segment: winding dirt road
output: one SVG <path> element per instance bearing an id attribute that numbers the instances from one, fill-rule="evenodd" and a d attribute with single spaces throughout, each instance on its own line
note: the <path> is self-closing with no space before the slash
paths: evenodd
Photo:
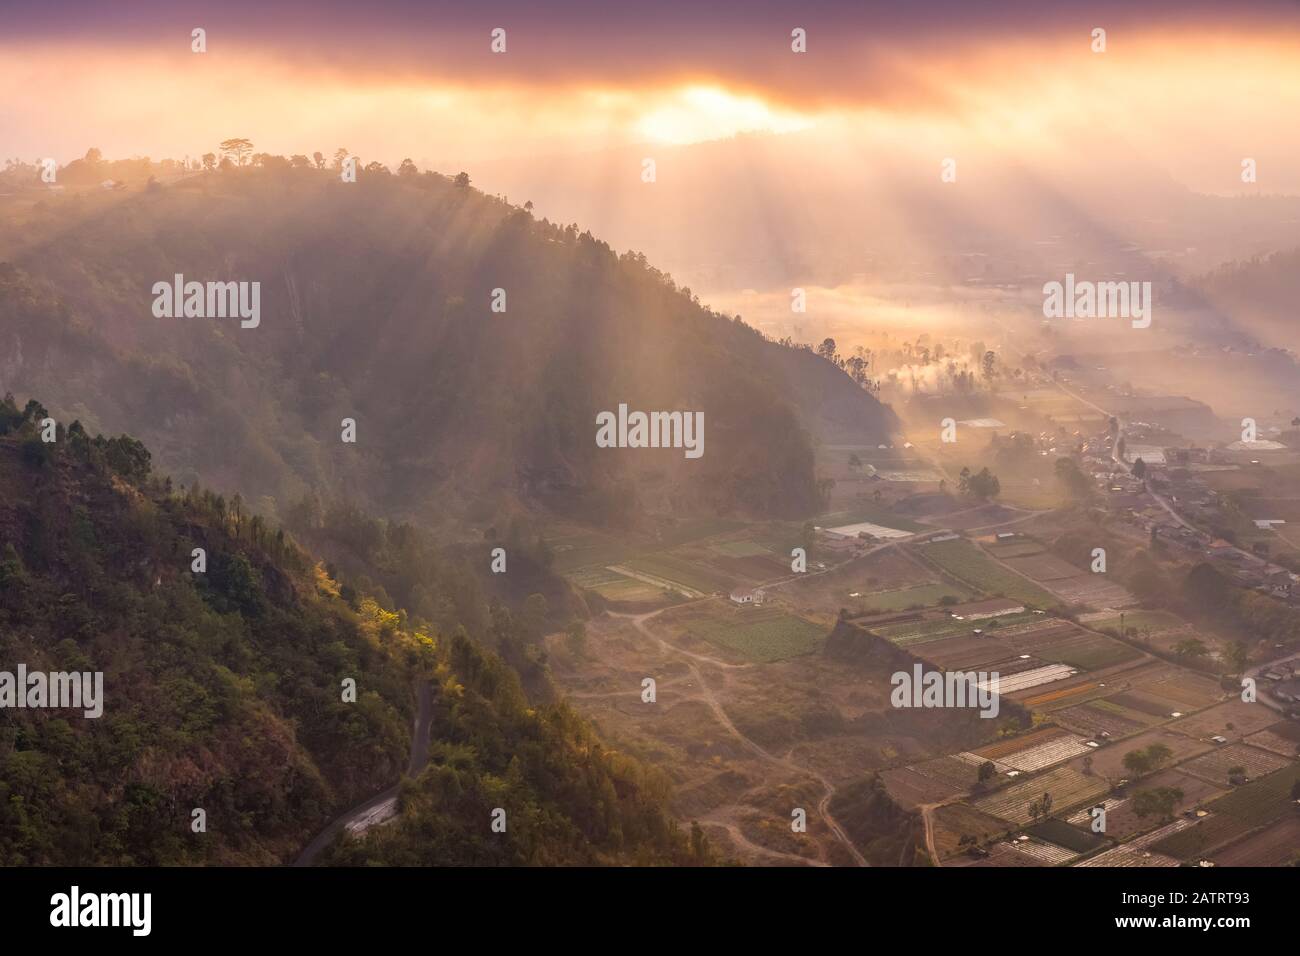
<path id="1" fill-rule="evenodd" d="M 830 812 L 829 805 L 836 789 L 827 778 L 819 772 L 773 754 L 742 733 L 733 723 L 707 683 L 697 662 L 726 667 L 726 663 L 678 648 L 663 639 L 649 628 L 645 622 L 671 608 L 663 608 L 656 611 L 635 615 L 612 612 L 610 616 L 630 620 L 636 629 L 659 646 L 664 652 L 683 658 L 701 690 L 704 701 L 720 724 L 745 747 L 761 759 L 791 772 L 816 779 L 825 791 L 816 810 L 834 835 L 859 866 L 870 865 L 853 843 L 847 833 Z M 811 861 L 799 859 L 806 864 Z"/>

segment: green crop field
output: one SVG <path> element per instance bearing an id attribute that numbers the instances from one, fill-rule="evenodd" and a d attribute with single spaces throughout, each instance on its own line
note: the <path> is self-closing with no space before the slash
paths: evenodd
<path id="1" fill-rule="evenodd" d="M 1139 651 L 1121 643 L 1098 636 L 1095 640 L 1082 643 L 1071 641 L 1060 644 L 1044 646 L 1036 650 L 1036 655 L 1044 660 L 1064 663 L 1083 670 L 1097 670 L 1135 659 L 1141 656 Z"/>
<path id="2" fill-rule="evenodd" d="M 642 555 L 622 562 L 627 567 L 654 577 L 667 580 L 705 594 L 717 591 L 727 593 L 736 585 L 736 579 L 707 566 L 685 560 L 668 553 L 658 552 Z"/>
<path id="3" fill-rule="evenodd" d="M 999 595 L 1041 608 L 1055 607 L 1059 602 L 1052 594 L 992 560 L 967 540 L 959 539 L 922 545 L 914 552 L 959 580 L 991 595 Z"/>
<path id="4" fill-rule="evenodd" d="M 709 545 L 710 550 L 727 557 L 769 556 L 772 552 L 767 548 L 753 541 L 746 539 L 741 540 L 717 542 Z"/>
<path id="5" fill-rule="evenodd" d="M 595 591 L 611 601 L 651 601 L 664 597 L 664 590 L 646 582 L 625 576 L 602 567 L 595 567 L 572 572 L 567 576 L 570 581 L 581 587 Z"/>
<path id="6" fill-rule="evenodd" d="M 737 652 L 755 662 L 768 662 L 786 659 L 819 650 L 826 636 L 826 630 L 821 626 L 789 614 L 774 606 L 728 607 L 720 603 L 697 606 L 677 620 L 683 632 Z"/>
<path id="7" fill-rule="evenodd" d="M 863 594 L 857 599 L 861 607 L 869 611 L 889 612 L 917 607 L 928 607 L 937 605 L 942 598 L 951 597 L 959 601 L 969 600 L 970 593 L 958 587 L 944 583 L 934 583 L 873 593 Z"/>
<path id="8" fill-rule="evenodd" d="M 929 620 L 911 621 L 878 627 L 869 627 L 873 632 L 899 646 L 920 644 L 960 635 L 971 635 L 976 628 L 988 637 L 996 637 L 999 628 L 1030 620 L 1032 611 L 994 619 L 975 621 L 953 619 L 949 617 L 942 617 Z M 995 619 L 999 624 L 993 625 Z"/>
<path id="9" fill-rule="evenodd" d="M 595 532 L 564 534 L 545 538 L 554 556 L 552 568 L 558 573 L 564 574 L 580 568 L 597 567 L 619 563 L 630 551 L 628 544 L 616 538 Z"/>

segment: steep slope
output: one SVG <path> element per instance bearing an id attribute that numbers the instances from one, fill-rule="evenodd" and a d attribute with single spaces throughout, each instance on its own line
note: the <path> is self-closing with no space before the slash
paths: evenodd
<path id="1" fill-rule="evenodd" d="M 395 781 L 407 764 L 416 684 L 428 680 L 433 690 L 430 765 L 408 788 L 423 820 L 435 814 L 447 823 L 418 859 L 430 863 L 587 863 L 700 861 L 663 808 L 664 781 L 627 759 L 602 750 L 585 723 L 564 705 L 528 701 L 513 670 L 481 644 L 482 607 L 468 627 L 436 626 L 343 587 L 291 540 L 223 497 L 152 478 L 149 452 L 133 438 L 90 438 L 76 422 L 45 443 L 39 430 L 46 411 L 33 400 L 21 412 L 9 397 L 0 403 L 0 673 L 102 672 L 102 716 L 89 718 L 81 708 L 0 709 L 0 864 L 265 864 L 289 861 L 332 816 Z M 474 599 L 461 573 L 453 600 L 431 596 L 447 617 Z M 508 834 L 492 834 L 486 802 L 511 809 L 513 824 Z M 493 641 L 512 641 L 515 625 L 499 607 L 490 614 Z M 206 832 L 191 828 L 196 808 L 206 812 Z M 195 548 L 203 548 L 207 568 L 194 571 Z M 355 681 L 355 702 L 344 699 L 348 679 Z"/>
<path id="2" fill-rule="evenodd" d="M 0 280 L 0 388 L 42 396 L 57 414 L 140 435 L 175 475 L 239 490 L 251 499 L 295 499 L 308 487 L 345 493 L 386 514 L 430 520 L 475 498 L 517 496 L 596 520 L 625 521 L 640 507 L 787 516 L 807 515 L 821 504 L 812 446 L 825 427 L 875 443 L 894 426 L 893 415 L 827 361 L 765 340 L 750 327 L 709 311 L 637 255 L 618 256 L 589 234 L 534 220 L 530 213 L 434 174 L 396 177 L 372 172 L 353 185 L 316 170 L 249 169 L 213 173 L 122 196 L 85 194 L 47 206 L 0 250 L 11 264 Z M 633 411 L 684 410 L 705 413 L 704 455 L 688 461 L 681 450 L 597 448 L 595 417 L 624 403 Z M 188 281 L 260 281 L 260 324 L 242 329 L 237 318 L 155 318 L 152 287 L 178 274 Z M 344 417 L 357 420 L 357 444 L 339 441 Z"/>

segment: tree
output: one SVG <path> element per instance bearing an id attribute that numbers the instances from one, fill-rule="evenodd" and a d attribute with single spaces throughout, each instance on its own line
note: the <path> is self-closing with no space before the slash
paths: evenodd
<path id="1" fill-rule="evenodd" d="M 1147 468 L 1146 464 L 1142 458 L 1138 457 L 1133 463 L 1131 468 L 1131 472 L 1134 477 L 1143 480 L 1147 473 Z"/>
<path id="2" fill-rule="evenodd" d="M 325 164 L 325 159 L 323 155 L 320 151 L 316 151 L 312 154 L 312 158 L 317 169 L 323 169 Z"/>
<path id="3" fill-rule="evenodd" d="M 470 185 L 470 178 L 468 174 L 462 171 L 457 174 L 454 178 L 454 185 L 461 188 L 468 188 Z"/>
<path id="4" fill-rule="evenodd" d="M 983 374 L 986 380 L 991 380 L 994 376 L 996 372 L 996 356 L 992 349 L 984 352 L 981 366 Z"/>
<path id="5" fill-rule="evenodd" d="M 1045 792 L 1040 799 L 1030 803 L 1028 810 L 1032 819 L 1036 823 L 1041 819 L 1049 818 L 1052 805 L 1052 799 L 1050 793 Z"/>
<path id="6" fill-rule="evenodd" d="M 1081 501 L 1090 499 L 1093 494 L 1092 482 L 1088 477 L 1079 467 L 1077 462 L 1072 458 L 1058 458 L 1055 464 L 1054 469 L 1057 478 L 1064 486 L 1070 497 Z"/>
<path id="7" fill-rule="evenodd" d="M 253 143 L 245 138 L 231 138 L 222 142 L 219 147 L 222 155 L 226 157 L 233 157 L 236 165 L 240 166 L 244 165 L 245 158 L 252 153 Z"/>
<path id="8" fill-rule="evenodd" d="M 968 493 L 975 498 L 981 501 L 987 501 L 997 496 L 1000 492 L 1000 483 L 996 476 L 991 473 L 986 466 L 978 474 L 968 475 L 966 484 Z"/>
<path id="9" fill-rule="evenodd" d="M 1155 815 L 1160 822 L 1167 822 L 1173 818 L 1175 807 L 1184 797 L 1183 791 L 1170 787 L 1161 787 L 1139 791 L 1133 796 L 1133 811 L 1140 818 Z"/>
<path id="10" fill-rule="evenodd" d="M 410 178 L 419 175 L 419 169 L 411 159 L 407 158 L 402 160 L 399 166 L 398 175 L 403 178 Z"/>
<path id="11" fill-rule="evenodd" d="M 202 165 L 205 170 L 210 171 L 216 168 L 217 156 L 211 152 L 203 153 L 202 160 Z"/>
<path id="12" fill-rule="evenodd" d="M 1133 774 L 1140 776 L 1150 772 L 1159 767 L 1173 756 L 1172 752 L 1166 745 L 1155 743 L 1144 749 L 1138 749 L 1128 752 L 1123 759 L 1124 766 Z"/>
<path id="13" fill-rule="evenodd" d="M 992 762 L 987 760 L 979 765 L 977 773 L 977 778 L 979 782 L 985 782 L 992 778 L 996 772 L 996 767 Z"/>
<path id="14" fill-rule="evenodd" d="M 84 158 L 84 162 L 89 165 L 96 165 L 104 160 L 100 148 L 91 147 L 86 151 Z"/>
<path id="15" fill-rule="evenodd" d="M 837 347 L 835 339 L 828 337 L 816 347 L 816 354 L 833 363 L 836 361 Z"/>
<path id="16" fill-rule="evenodd" d="M 576 657 L 581 657 L 585 655 L 587 636 L 585 622 L 577 620 L 570 625 L 566 632 L 566 643 L 571 653 Z"/>

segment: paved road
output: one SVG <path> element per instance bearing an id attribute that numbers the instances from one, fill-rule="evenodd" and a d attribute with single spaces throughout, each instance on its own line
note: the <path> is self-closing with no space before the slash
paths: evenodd
<path id="1" fill-rule="evenodd" d="M 362 829 L 384 821 L 395 815 L 399 782 L 346 811 L 334 820 L 311 841 L 294 862 L 292 866 L 309 866 L 345 827 L 356 826 Z M 416 777 L 427 763 L 432 712 L 432 691 L 429 681 L 422 681 L 416 687 L 417 711 L 413 731 L 410 758 L 406 775 Z"/>

